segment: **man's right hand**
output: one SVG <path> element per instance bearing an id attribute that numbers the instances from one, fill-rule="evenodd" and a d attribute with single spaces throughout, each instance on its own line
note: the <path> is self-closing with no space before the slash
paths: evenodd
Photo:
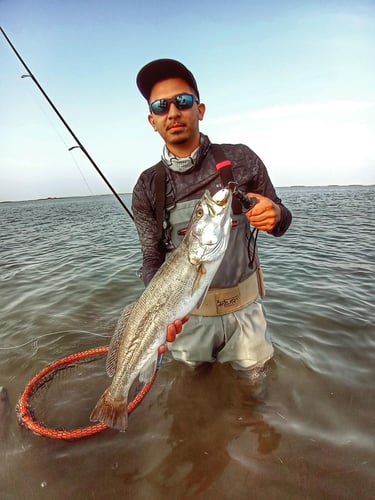
<path id="1" fill-rule="evenodd" d="M 189 316 L 185 316 L 184 318 L 176 320 L 172 323 L 167 326 L 166 338 L 166 342 L 174 342 L 178 334 L 181 333 L 183 325 L 184 324 L 189 320 Z M 159 354 L 161 354 L 165 353 L 168 349 L 167 344 L 162 344 L 164 345 L 160 346 L 158 350 Z"/>

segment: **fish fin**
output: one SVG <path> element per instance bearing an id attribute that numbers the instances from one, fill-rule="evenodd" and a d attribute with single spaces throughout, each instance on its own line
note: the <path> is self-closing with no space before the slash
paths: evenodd
<path id="1" fill-rule="evenodd" d="M 199 309 L 203 303 L 209 289 L 209 286 L 207 286 L 204 291 L 202 295 L 197 303 L 195 307 L 197 308 L 195 309 Z"/>
<path id="2" fill-rule="evenodd" d="M 140 382 L 139 377 L 138 375 L 135 380 L 133 382 L 129 390 L 128 395 L 128 401 L 133 401 L 142 390 L 144 387 L 144 383 Z"/>
<path id="3" fill-rule="evenodd" d="M 192 289 L 192 295 L 198 288 L 199 290 L 201 280 L 205 277 L 206 271 L 206 270 L 203 263 L 200 263 L 197 269 L 197 274 L 194 281 Z M 207 286 L 204 290 L 201 296 L 196 305 L 196 308 L 199 308 L 202 304 L 206 296 L 209 286 Z"/>
<path id="4" fill-rule="evenodd" d="M 94 422 L 98 421 L 103 423 L 109 427 L 122 431 L 126 430 L 128 426 L 128 417 L 127 402 L 125 398 L 118 400 L 113 399 L 110 394 L 110 387 L 108 387 L 102 395 L 90 415 L 90 421 Z"/>
<path id="5" fill-rule="evenodd" d="M 130 315 L 134 308 L 137 302 L 134 302 L 125 307 L 119 319 L 117 324 L 116 329 L 111 339 L 109 346 L 109 350 L 107 355 L 106 364 L 106 372 L 109 377 L 113 377 L 116 370 L 119 350 L 121 343 L 122 337 Z"/>
<path id="6" fill-rule="evenodd" d="M 201 280 L 205 277 L 206 271 L 206 270 L 203 263 L 200 263 L 197 267 L 197 271 L 192 288 L 192 295 L 200 286 Z"/>
<path id="7" fill-rule="evenodd" d="M 156 355 L 151 358 L 142 368 L 140 372 L 138 377 L 140 382 L 145 383 L 149 383 L 151 380 L 155 372 L 157 367 L 158 354 L 156 351 Z"/>

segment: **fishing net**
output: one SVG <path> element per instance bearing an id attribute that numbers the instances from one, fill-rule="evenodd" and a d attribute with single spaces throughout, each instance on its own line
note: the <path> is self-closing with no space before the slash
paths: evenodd
<path id="1" fill-rule="evenodd" d="M 89 420 L 90 413 L 102 393 L 109 384 L 109 380 L 105 370 L 105 358 L 109 347 L 100 347 L 71 355 L 52 363 L 36 375 L 27 385 L 20 397 L 17 407 L 17 413 L 20 424 L 35 433 L 42 436 L 57 439 L 73 440 L 93 435 L 108 428 L 104 423 L 91 424 Z M 155 378 L 156 372 L 151 381 L 145 384 L 134 383 L 129 394 L 128 414 L 135 409 L 149 390 Z"/>

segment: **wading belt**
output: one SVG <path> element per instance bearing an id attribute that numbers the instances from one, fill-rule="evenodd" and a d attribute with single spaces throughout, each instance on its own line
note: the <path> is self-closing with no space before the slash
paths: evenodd
<path id="1" fill-rule="evenodd" d="M 217 316 L 227 314 L 241 309 L 245 306 L 254 302 L 259 295 L 263 296 L 264 291 L 262 272 L 260 268 L 259 268 L 247 278 L 236 286 L 228 288 L 209 288 L 204 300 L 200 307 L 193 308 L 195 309 L 189 314 L 201 316 Z"/>

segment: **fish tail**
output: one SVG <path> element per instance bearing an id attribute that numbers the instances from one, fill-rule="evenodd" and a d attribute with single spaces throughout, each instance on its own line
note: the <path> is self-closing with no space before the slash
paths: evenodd
<path id="1" fill-rule="evenodd" d="M 109 427 L 122 431 L 126 430 L 128 426 L 128 419 L 127 402 L 125 398 L 121 399 L 112 399 L 109 386 L 105 391 L 97 403 L 90 416 L 90 421 L 98 421 L 103 423 Z"/>

